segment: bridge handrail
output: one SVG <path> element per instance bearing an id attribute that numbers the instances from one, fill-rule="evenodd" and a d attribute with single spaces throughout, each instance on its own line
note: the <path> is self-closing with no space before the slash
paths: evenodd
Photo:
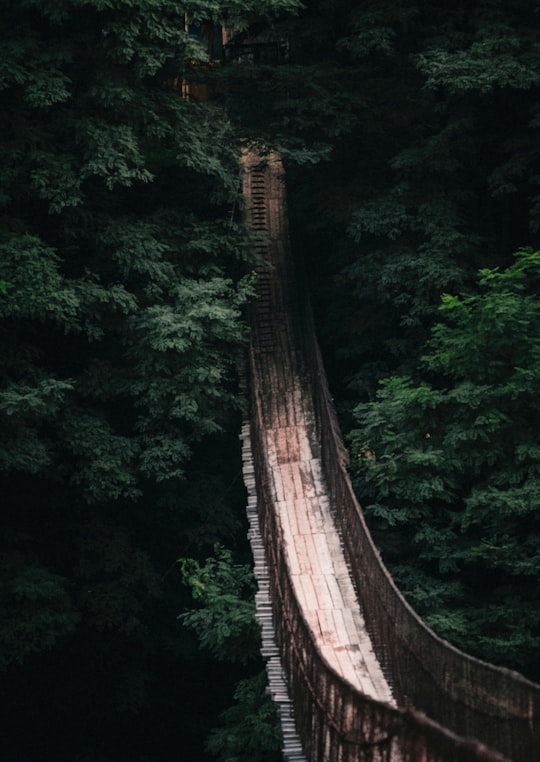
<path id="1" fill-rule="evenodd" d="M 250 439 L 257 490 L 259 523 L 270 573 L 270 586 L 276 624 L 276 639 L 281 655 L 282 666 L 287 676 L 294 706 L 297 728 L 309 759 L 319 762 L 338 759 L 353 762 L 375 759 L 381 762 L 391 762 L 397 758 L 405 762 L 417 762 L 421 759 L 431 762 L 507 762 L 506 758 L 473 739 L 461 738 L 421 713 L 411 709 L 397 709 L 389 704 L 375 700 L 361 693 L 330 666 L 318 647 L 296 596 L 290 576 L 282 530 L 273 502 L 270 471 L 264 444 L 263 404 L 259 390 L 256 358 L 251 347 L 250 354 L 251 399 L 250 424 Z"/>
<path id="2" fill-rule="evenodd" d="M 484 662 L 459 650 L 430 630 L 403 597 L 385 566 L 373 541 L 351 483 L 347 468 L 348 459 L 326 377 L 308 297 L 304 292 L 303 326 L 298 338 L 302 342 L 313 394 L 322 452 L 323 469 L 355 584 L 375 651 L 401 705 L 410 705 L 429 713 L 430 717 L 460 735 L 479 738 L 491 747 L 498 749 L 515 762 L 531 762 L 540 758 L 540 687 L 516 672 Z"/>
<path id="3" fill-rule="evenodd" d="M 243 156 L 245 179 L 244 190 L 255 226 L 265 237 L 258 248 L 260 256 L 274 263 L 261 271 L 260 292 L 251 309 L 252 341 L 250 352 L 251 395 L 250 436 L 261 532 L 266 551 L 277 638 L 305 751 L 312 762 L 359 762 L 363 760 L 421 762 L 501 762 L 503 753 L 514 762 L 532 762 L 540 758 L 537 726 L 540 688 L 514 672 L 489 665 L 460 652 L 429 630 L 402 597 L 381 560 L 364 521 L 347 472 L 347 456 L 327 384 L 308 299 L 295 298 L 288 239 L 281 163 L 276 153 L 259 155 L 254 151 Z M 272 420 L 283 389 L 266 392 L 270 399 L 263 398 L 263 388 L 269 391 L 267 353 L 277 361 L 284 346 L 287 354 L 292 350 L 304 381 L 304 394 L 311 390 L 328 489 L 374 649 L 392 686 L 400 710 L 371 699 L 361 693 L 334 671 L 319 649 L 294 592 L 271 484 L 271 471 L 265 448 L 265 423 Z M 289 338 L 282 344 L 283 330 Z"/>

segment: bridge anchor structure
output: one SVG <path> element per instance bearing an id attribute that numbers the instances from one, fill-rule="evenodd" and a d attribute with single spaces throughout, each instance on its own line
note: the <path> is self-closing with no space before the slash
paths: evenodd
<path id="1" fill-rule="evenodd" d="M 287 762 L 440 762 L 452 760 L 495 762 L 540 760 L 540 687 L 512 672 L 472 659 L 438 638 L 420 620 L 400 595 L 371 540 L 346 470 L 347 457 L 328 390 L 309 309 L 295 276 L 289 241 L 283 165 L 277 153 L 257 148 L 243 152 L 242 161 L 245 214 L 256 235 L 257 295 L 250 308 L 251 338 L 247 376 L 247 412 L 242 431 L 245 486 L 248 492 L 248 518 L 258 586 L 257 611 L 261 625 L 270 689 L 280 711 L 284 740 L 284 757 Z"/>

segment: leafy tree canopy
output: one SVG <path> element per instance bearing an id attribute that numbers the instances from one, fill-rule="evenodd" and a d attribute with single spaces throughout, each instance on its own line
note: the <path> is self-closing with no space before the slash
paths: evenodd
<path id="1" fill-rule="evenodd" d="M 298 17 L 277 22 L 271 39 L 288 42 L 277 65 L 264 62 L 262 55 L 225 69 L 224 98 L 231 114 L 281 148 L 288 166 L 288 192 L 294 248 L 302 259 L 312 286 L 322 342 L 339 396 L 354 398 L 371 394 L 380 375 L 411 369 L 436 319 L 440 293 L 472 287 L 478 268 L 509 265 L 509 253 L 526 244 L 537 245 L 539 218 L 538 186 L 539 66 L 536 2 L 525 0 L 509 4 L 500 0 L 437 3 L 339 0 L 335 2 L 308 2 Z"/>
<path id="2" fill-rule="evenodd" d="M 191 558 L 180 559 L 184 582 L 190 587 L 193 599 L 200 605 L 179 616 L 185 625 L 196 632 L 201 646 L 209 651 L 216 660 L 236 662 L 246 665 L 251 662 L 260 663 L 259 645 L 260 633 L 255 617 L 254 591 L 255 581 L 250 567 L 235 562 L 231 552 L 216 544 L 213 556 L 207 559 L 204 565 Z M 282 737 L 276 707 L 268 694 L 265 668 L 239 681 L 234 694 L 235 703 L 221 714 L 219 726 L 213 729 L 207 740 L 207 748 L 222 762 L 278 762 L 281 758 Z"/>
<path id="3" fill-rule="evenodd" d="M 257 657 L 258 627 L 255 617 L 254 592 L 254 580 L 252 572 L 249 566 L 233 562 L 232 553 L 221 546 L 216 546 L 214 556 L 207 559 L 204 567 L 194 559 L 185 558 L 180 560 L 184 582 L 190 587 L 194 600 L 200 602 L 200 608 L 186 612 L 180 617 L 186 625 L 196 631 L 202 647 L 208 648 L 215 659 L 237 661 L 244 664 Z"/>
<path id="4" fill-rule="evenodd" d="M 396 579 L 419 613 L 443 636 L 483 659 L 519 669 L 538 678 L 540 623 L 538 612 L 540 526 L 537 519 L 540 494 L 540 454 L 537 435 L 540 412 L 536 388 L 540 371 L 540 308 L 537 297 L 540 275 L 540 253 L 521 249 L 510 267 L 480 270 L 478 292 L 442 297 L 441 320 L 435 325 L 416 377 L 397 376 L 382 382 L 376 401 L 359 405 L 355 411 L 358 428 L 350 432 L 355 474 L 365 507 Z"/>
<path id="5" fill-rule="evenodd" d="M 206 670 L 195 654 L 196 643 L 174 618 L 188 597 L 171 575 L 181 548 L 203 554 L 216 540 L 236 541 L 243 499 L 233 475 L 238 468 L 236 368 L 246 337 L 241 308 L 251 293 L 249 239 L 235 214 L 239 201 L 238 138 L 221 109 L 182 98 L 171 84 L 206 53 L 185 28 L 185 18 L 239 24 L 294 8 L 292 0 L 176 3 L 171 0 L 5 0 L 0 11 L 0 355 L 0 474 L 2 493 L 0 650 L 10 706 L 0 753 L 5 758 L 142 759 L 158 753 L 169 759 L 167 748 L 150 740 L 171 706 L 183 705 L 170 673 L 181 683 L 189 669 Z M 207 728 L 189 720 L 197 710 L 186 704 L 186 732 L 200 748 Z M 210 713 L 223 708 L 223 690 L 204 705 Z M 172 745 L 182 712 L 178 710 L 168 729 Z M 142 719 L 135 729 L 128 722 L 137 712 Z"/>

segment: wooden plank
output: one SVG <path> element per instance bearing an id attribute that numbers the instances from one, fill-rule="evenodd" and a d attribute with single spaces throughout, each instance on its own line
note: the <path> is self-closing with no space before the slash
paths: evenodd
<path id="1" fill-rule="evenodd" d="M 359 690 L 364 693 L 370 690 L 369 680 L 363 681 L 355 666 L 352 652 L 347 648 L 339 647 L 335 649 L 336 659 L 338 663 L 338 671 L 351 683 Z"/>
<path id="2" fill-rule="evenodd" d="M 298 523 L 298 517 L 296 507 L 296 500 L 291 498 L 286 504 L 287 515 L 290 528 L 291 536 L 295 543 L 297 536 L 301 534 L 301 530 Z"/>
<path id="3" fill-rule="evenodd" d="M 292 469 L 291 473 L 293 480 L 295 492 L 297 498 L 304 498 L 304 487 L 303 482 L 301 476 L 300 469 L 297 465 L 297 467 Z"/>
<path id="4" fill-rule="evenodd" d="M 331 610 L 333 606 L 333 603 L 327 587 L 326 580 L 324 575 L 315 573 L 311 578 L 312 585 L 315 590 L 319 604 L 319 608 Z"/>
<path id="5" fill-rule="evenodd" d="M 290 456 L 288 440 L 291 435 L 291 431 L 289 427 L 286 428 L 273 429 L 273 438 L 277 460 L 277 465 L 279 466 L 290 462 Z"/>
<path id="6" fill-rule="evenodd" d="M 289 540 L 286 543 L 285 551 L 286 549 L 287 558 L 291 574 L 295 575 L 299 575 L 302 571 L 295 543 Z"/>
<path id="7" fill-rule="evenodd" d="M 322 641 L 321 645 L 331 645 L 332 647 L 336 645 L 336 637 L 334 621 L 331 610 L 321 609 L 318 612 L 319 624 L 322 635 Z"/>
<path id="8" fill-rule="evenodd" d="M 313 572 L 311 559 L 306 549 L 304 541 L 304 536 L 298 534 L 295 538 L 295 548 L 300 569 L 300 573 L 311 575 Z"/>
<path id="9" fill-rule="evenodd" d="M 327 575 L 335 576 L 334 560 L 330 552 L 328 545 L 328 538 L 326 533 L 318 532 L 313 535 L 313 539 L 319 558 L 319 564 L 322 572 Z"/>
<path id="10" fill-rule="evenodd" d="M 295 477 L 295 471 L 294 466 L 287 463 L 281 465 L 279 472 L 283 488 L 286 501 L 293 501 L 297 498 L 301 499 L 303 497 L 301 487 L 299 491 L 297 481 Z"/>
<path id="11" fill-rule="evenodd" d="M 351 645 L 348 634 L 342 611 L 340 608 L 332 608 L 332 616 L 335 632 L 336 644 L 342 645 Z"/>
<path id="12" fill-rule="evenodd" d="M 275 466 L 272 470 L 272 486 L 274 494 L 275 500 L 281 503 L 286 503 L 286 497 L 285 488 L 283 484 L 279 470 Z"/>
<path id="13" fill-rule="evenodd" d="M 297 498 L 294 502 L 294 509 L 298 533 L 304 535 L 312 535 L 312 528 L 308 513 L 309 503 L 304 498 Z"/>
<path id="14" fill-rule="evenodd" d="M 333 669 L 339 673 L 341 672 L 341 666 L 336 651 L 332 645 L 323 644 L 320 648 L 321 653 L 327 662 Z"/>
<path id="15" fill-rule="evenodd" d="M 308 610 L 317 611 L 321 609 L 322 607 L 318 597 L 316 588 L 313 581 L 314 578 L 310 575 L 306 574 L 302 574 L 299 578 L 306 603 L 306 607 Z"/>
<path id="16" fill-rule="evenodd" d="M 287 543 L 294 546 L 294 537 L 291 525 L 291 513 L 288 509 L 288 504 L 284 501 L 275 501 L 275 507 L 277 511 L 284 534 L 284 538 Z M 294 513 L 293 518 L 294 520 Z"/>
<path id="17" fill-rule="evenodd" d="M 329 591 L 329 594 L 333 602 L 335 607 L 341 609 L 346 607 L 347 605 L 343 597 L 341 587 L 337 582 L 333 573 L 326 575 L 326 580 Z"/>
<path id="18" fill-rule="evenodd" d="M 316 501 L 313 497 L 309 496 L 308 498 L 306 495 L 305 505 L 306 503 L 305 511 L 307 520 L 309 524 L 311 534 L 314 535 L 322 531 L 321 515 L 318 512 Z"/>

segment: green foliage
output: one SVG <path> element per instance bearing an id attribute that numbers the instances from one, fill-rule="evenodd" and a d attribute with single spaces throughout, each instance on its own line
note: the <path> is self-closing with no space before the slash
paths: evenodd
<path id="1" fill-rule="evenodd" d="M 455 50 L 434 47 L 425 53 L 418 56 L 417 63 L 419 70 L 426 75 L 426 86 L 432 88 L 443 86 L 451 92 L 477 91 L 483 94 L 505 87 L 528 90 L 540 84 L 540 45 L 533 35 L 524 33 L 523 27 L 519 30 L 504 20 L 494 19 L 485 19 L 478 27 L 473 39 L 466 48 Z"/>
<path id="2" fill-rule="evenodd" d="M 316 315 L 320 312 L 319 333 L 340 396 L 370 397 L 380 376 L 412 370 L 436 317 L 440 294 L 471 287 L 478 268 L 508 265 L 508 253 L 533 238 L 538 228 L 538 45 L 536 5 L 532 0 L 429 4 L 340 0 L 336 3 L 309 3 L 297 23 L 288 19 L 276 25 L 273 39 L 285 39 L 291 44 L 280 66 L 236 66 L 225 72 L 226 102 L 232 113 L 263 135 L 268 143 L 280 146 L 288 162 L 288 192 L 294 247 L 303 259 L 314 292 Z"/>
<path id="3" fill-rule="evenodd" d="M 0 12 L 0 217 L 0 477 L 2 481 L 2 645 L 11 706 L 2 757 L 34 759 L 165 759 L 188 737 L 200 746 L 209 726 L 190 702 L 178 712 L 179 685 L 189 683 L 205 710 L 219 712 L 226 700 L 213 673 L 227 662 L 207 666 L 187 628 L 174 620 L 182 606 L 215 653 L 238 659 L 256 651 L 249 582 L 231 559 L 221 555 L 204 566 L 209 545 L 242 530 L 243 495 L 229 490 L 238 455 L 228 431 L 237 425 L 236 367 L 246 336 L 241 313 L 249 293 L 250 241 L 235 218 L 239 189 L 237 134 L 254 136 L 280 148 L 288 163 L 288 187 L 294 248 L 306 262 L 333 374 L 346 394 L 368 398 L 376 378 L 391 375 L 370 415 L 372 434 L 358 439 L 359 464 L 372 469 L 372 516 L 381 528 L 397 579 L 439 631 L 522 668 L 528 647 L 533 658 L 538 625 L 530 609 L 537 565 L 532 505 L 536 499 L 538 449 L 532 438 L 536 363 L 533 254 L 523 254 L 524 276 L 508 266 L 508 254 L 540 228 L 537 5 L 530 0 L 426 4 L 343 0 L 301 4 L 293 0 L 198 0 L 180 5 L 172 0 L 22 0 L 4 3 Z M 287 41 L 285 65 L 214 67 L 218 102 L 197 105 L 164 86 L 208 53 L 184 29 L 184 11 L 192 21 L 213 21 L 256 35 Z M 258 755 L 243 733 L 270 738 L 244 705 L 258 702 L 246 685 L 238 710 L 252 731 L 229 714 L 211 749 L 222 758 Z M 181 545 L 198 560 L 190 573 L 208 586 L 196 612 L 168 571 Z M 436 328 L 426 348 L 442 291 L 462 296 L 445 298 L 446 323 Z M 195 670 L 214 682 L 212 695 L 191 676 Z M 419 548 L 418 561 L 403 557 L 403 546 Z M 474 272 L 484 268 L 484 283 L 474 286 Z M 420 353 L 427 352 L 420 379 L 416 370 Z M 161 741 L 167 716 L 170 748 Z M 490 603 L 478 607 L 490 586 Z"/>
<path id="4" fill-rule="evenodd" d="M 207 743 L 207 748 L 219 762 L 278 762 L 282 759 L 281 750 L 282 740 L 276 707 L 269 695 L 265 693 L 266 685 L 266 672 L 262 671 L 252 677 L 239 681 L 234 694 L 235 704 L 220 715 L 220 726 L 212 731 Z"/>
<path id="5" fill-rule="evenodd" d="M 482 658 L 532 672 L 540 644 L 539 619 L 526 613 L 537 609 L 540 532 L 537 507 L 540 494 L 537 424 L 540 413 L 536 389 L 540 368 L 540 309 L 537 297 L 540 272 L 540 253 L 521 249 L 510 267 L 480 270 L 477 292 L 458 296 L 444 295 L 441 308 L 442 321 L 434 326 L 417 378 L 395 377 L 383 381 L 375 401 L 357 406 L 355 413 L 359 427 L 350 433 L 355 475 L 367 513 L 379 535 L 391 567 L 417 609 L 438 632 Z"/>
<path id="6" fill-rule="evenodd" d="M 187 54 L 182 11 L 168 1 L 66 4 L 54 9 L 27 2 L 22 10 L 11 6 L 4 27 L 10 29 L 2 81 L 4 138 L 0 170 L 3 174 L 5 231 L 0 241 L 3 276 L 13 287 L 4 291 L 0 312 L 6 330 L 5 407 L 10 420 L 4 434 L 5 468 L 58 476 L 91 502 L 139 498 L 147 479 L 162 481 L 182 477 L 194 443 L 222 429 L 225 409 L 235 408 L 233 391 L 236 351 L 245 338 L 239 312 L 250 291 L 247 282 L 240 280 L 235 261 L 246 256 L 242 227 L 229 224 L 231 207 L 236 201 L 238 173 L 230 126 L 221 118 L 207 119 L 202 109 L 164 90 L 154 78 L 167 62 Z M 35 96 L 36 71 L 52 93 L 61 74 L 66 87 L 61 97 Z M 148 160 L 161 144 L 169 153 L 158 162 Z M 44 383 L 56 385 L 56 399 L 43 393 Z M 20 163 L 20 150 L 29 145 L 26 162 Z M 177 185 L 189 187 L 189 193 L 173 193 Z"/>
<path id="7" fill-rule="evenodd" d="M 0 596 L 0 603 L 3 615 L 3 624 L 0 630 L 0 670 L 4 671 L 9 664 L 21 663 L 32 653 L 50 650 L 74 631 L 80 620 L 80 615 L 69 596 L 67 580 L 47 570 L 36 561 L 28 563 L 22 554 L 10 554 L 3 557 L 3 566 L 8 568 L 10 574 L 8 584 L 4 587 Z"/>
<path id="8" fill-rule="evenodd" d="M 167 84 L 207 53 L 185 32 L 185 18 L 239 23 L 297 8 L 292 0 L 175 3 L 171 0 L 22 0 L 4 3 L 0 12 L 0 218 L 0 356 L 0 481 L 2 490 L 0 594 L 2 667 L 12 702 L 0 748 L 1 758 L 116 759 L 168 759 L 179 735 L 192 741 L 201 757 L 212 714 L 222 710 L 227 688 L 216 684 L 212 700 L 195 689 L 184 707 L 177 685 L 207 671 L 189 632 L 175 621 L 188 596 L 171 572 L 181 549 L 204 558 L 210 545 L 242 529 L 243 496 L 227 486 L 238 469 L 236 371 L 247 335 L 241 311 L 250 293 L 250 240 L 235 216 L 240 193 L 237 132 L 220 107 L 185 100 Z M 215 681 L 225 686 L 236 677 L 223 669 Z M 157 728 L 166 727 L 167 740 L 152 744 Z"/>
<path id="9" fill-rule="evenodd" d="M 481 270 L 479 282 L 481 293 L 463 297 L 443 295 L 441 312 L 451 323 L 440 323 L 433 329 L 433 337 L 429 345 L 430 353 L 424 361 L 431 371 L 444 373 L 455 379 L 473 379 L 478 384 L 496 383 L 503 385 L 503 392 L 514 398 L 519 394 L 533 394 L 534 388 L 533 378 L 538 360 L 538 323 L 539 309 L 535 291 L 538 286 L 540 269 L 540 253 L 526 249 L 517 252 L 515 264 L 502 271 L 498 268 Z"/>
<path id="10" fill-rule="evenodd" d="M 161 582 L 147 551 L 133 544 L 128 531 L 103 519 L 93 518 L 78 527 L 74 538 L 77 554 L 74 576 L 79 584 L 78 606 L 88 625 L 100 632 L 112 632 L 118 637 L 121 633 L 128 636 L 140 635 L 143 628 L 142 618 L 144 598 L 158 595 Z"/>
<path id="11" fill-rule="evenodd" d="M 7 294 L 8 298 L 2 301 L 0 314 L 4 318 L 15 318 L 48 320 L 64 327 L 65 332 L 78 329 L 77 318 L 80 304 L 74 285 L 63 279 L 59 271 L 60 260 L 53 248 L 48 246 L 35 235 L 24 233 L 2 234 L 0 241 L 0 255 L 4 270 L 13 285 L 13 292 Z"/>
<path id="12" fill-rule="evenodd" d="M 189 611 L 179 616 L 181 621 L 196 632 L 201 646 L 208 649 L 214 658 L 245 664 L 257 657 L 259 630 L 255 617 L 254 592 L 254 580 L 250 566 L 234 563 L 231 552 L 218 544 L 214 549 L 215 556 L 208 558 L 203 567 L 195 559 L 181 559 L 180 563 L 185 584 L 189 585 L 194 599 L 200 602 L 201 608 Z"/>
<path id="13" fill-rule="evenodd" d="M 254 590 L 255 582 L 251 567 L 234 561 L 232 552 L 216 543 L 213 556 L 206 559 L 204 566 L 192 558 L 179 559 L 184 583 L 189 586 L 193 599 L 200 605 L 195 609 L 189 609 L 178 617 L 186 628 L 195 631 L 201 648 L 209 651 L 214 659 L 244 665 L 260 664 L 260 631 L 255 616 Z M 281 757 L 281 730 L 275 704 L 266 692 L 267 681 L 265 669 L 238 681 L 234 694 L 235 703 L 220 714 L 220 724 L 212 730 L 205 746 L 219 762 L 277 762 Z"/>
<path id="14" fill-rule="evenodd" d="M 294 246 L 312 286 L 318 331 L 345 427 L 351 427 L 350 411 L 359 401 L 373 399 L 378 379 L 384 379 L 375 402 L 360 409 L 362 425 L 353 435 L 360 489 L 386 556 L 408 596 L 439 632 L 484 658 L 492 658 L 531 673 L 536 667 L 538 624 L 525 625 L 527 607 L 538 609 L 537 584 L 537 451 L 533 433 L 538 414 L 532 386 L 538 377 L 535 254 L 523 252 L 512 267 L 509 255 L 526 241 L 535 241 L 539 227 L 538 166 L 539 112 L 537 6 L 532 0 L 427 4 L 341 0 L 308 4 L 299 22 L 277 24 L 274 37 L 289 40 L 288 55 L 280 66 L 235 67 L 226 77 L 228 107 L 272 144 L 281 146 L 288 163 L 288 195 Z M 501 625 L 496 638 L 489 626 L 490 615 Z M 461 295 L 444 297 L 444 311 L 439 313 L 441 293 Z"/>
<path id="15" fill-rule="evenodd" d="M 206 21 L 210 19 L 216 22 L 228 22 L 233 29 L 244 28 L 249 21 L 254 19 L 252 13 L 256 13 L 259 20 L 264 19 L 268 20 L 281 14 L 289 14 L 297 12 L 304 5 L 298 0 L 263 0 L 255 4 L 252 0 L 197 0 L 186 3 L 187 12 L 195 19 Z"/>

